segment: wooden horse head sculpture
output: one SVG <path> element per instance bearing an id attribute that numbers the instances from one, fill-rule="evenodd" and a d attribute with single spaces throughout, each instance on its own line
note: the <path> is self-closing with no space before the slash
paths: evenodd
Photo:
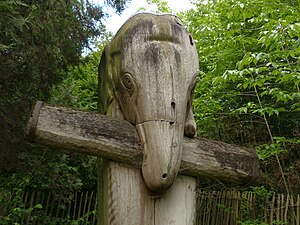
<path id="1" fill-rule="evenodd" d="M 113 39 L 103 52 L 99 67 L 99 107 L 101 113 L 123 118 L 136 126 L 141 141 L 144 145 L 144 157 L 142 167 L 142 175 L 146 184 L 151 190 L 160 192 L 170 187 L 176 178 L 180 166 L 182 150 L 183 135 L 191 137 L 195 135 L 196 127 L 191 109 L 192 93 L 195 86 L 198 74 L 198 58 L 196 48 L 193 40 L 177 16 L 169 14 L 162 14 L 140 13 L 133 16 L 122 26 Z"/>

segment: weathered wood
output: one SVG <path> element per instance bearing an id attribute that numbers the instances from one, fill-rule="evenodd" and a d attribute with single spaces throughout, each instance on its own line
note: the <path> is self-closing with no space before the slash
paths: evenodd
<path id="1" fill-rule="evenodd" d="M 57 107 L 43 104 L 39 112 L 37 125 L 35 128 L 34 142 L 40 144 L 49 146 L 58 149 L 64 149 L 91 155 L 104 157 L 111 160 L 121 162 L 137 168 L 141 168 L 143 157 L 143 149 L 137 132 L 135 126 L 126 121 L 89 112 L 78 111 L 62 107 Z M 247 183 L 255 182 L 259 174 L 259 161 L 254 151 L 242 147 L 202 138 L 185 138 L 183 140 L 183 151 L 181 164 L 179 173 L 194 176 L 204 176 L 232 182 Z M 32 117 L 28 125 L 30 131 L 32 126 L 31 121 L 36 121 Z"/>
<path id="2" fill-rule="evenodd" d="M 196 221 L 196 180 L 194 177 L 179 175 L 170 189 L 166 192 L 162 198 L 155 199 L 155 204 L 156 210 L 155 212 L 156 220 L 154 224 L 165 225 L 163 224 L 186 225 L 194 225 Z"/>
<path id="3" fill-rule="evenodd" d="M 152 191 L 163 191 L 172 185 L 179 171 L 182 152 L 182 141 L 184 133 L 189 136 L 194 136 L 196 128 L 194 120 L 191 112 L 192 92 L 199 74 L 197 50 L 192 38 L 178 17 L 170 14 L 161 14 L 141 13 L 136 14 L 126 21 L 106 48 L 101 58 L 99 69 L 99 88 L 100 94 L 99 99 L 100 113 L 107 114 L 111 107 L 111 103 L 116 102 L 120 108 L 123 118 L 137 126 L 137 130 L 143 144 L 144 157 L 142 164 L 142 173 L 146 184 Z"/>
<path id="4" fill-rule="evenodd" d="M 98 224 L 104 225 L 108 225 L 112 224 L 117 225 L 121 225 L 125 224 L 132 225 L 150 224 L 161 225 L 194 225 L 196 216 L 196 178 L 182 175 L 179 175 L 172 186 L 167 191 L 162 194 L 151 192 L 143 180 L 140 170 L 115 162 L 110 161 L 108 177 L 107 187 L 105 189 L 107 195 L 106 210 L 105 214 L 106 218 Z"/>

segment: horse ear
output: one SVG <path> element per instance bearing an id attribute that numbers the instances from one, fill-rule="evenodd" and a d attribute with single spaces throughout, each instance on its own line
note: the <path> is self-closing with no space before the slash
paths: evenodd
<path id="1" fill-rule="evenodd" d="M 186 119 L 184 129 L 184 135 L 188 137 L 194 137 L 196 134 L 196 123 L 194 119 L 194 116 L 192 111 L 192 107 L 190 107 L 187 118 Z"/>
<path id="2" fill-rule="evenodd" d="M 107 63 L 108 63 L 107 57 L 108 53 L 108 46 L 109 45 L 105 46 L 101 56 L 100 62 L 98 68 L 98 110 L 100 113 L 105 115 L 107 112 L 109 98 L 108 95 L 107 86 L 108 82 L 105 81 L 108 79 L 108 67 Z"/>
<path id="3" fill-rule="evenodd" d="M 105 73 L 106 61 L 106 57 L 108 49 L 108 45 L 106 45 L 103 50 L 100 61 L 98 68 L 98 75 L 100 76 L 104 74 Z"/>

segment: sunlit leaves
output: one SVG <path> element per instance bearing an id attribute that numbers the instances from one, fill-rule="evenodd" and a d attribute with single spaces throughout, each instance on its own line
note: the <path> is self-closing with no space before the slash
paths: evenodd
<path id="1" fill-rule="evenodd" d="M 256 148 L 259 159 L 263 160 L 264 161 L 268 160 L 271 157 L 277 154 L 281 153 L 286 152 L 280 143 L 273 143 L 271 144 L 265 144 L 261 145 Z"/>
<path id="2" fill-rule="evenodd" d="M 201 73 L 201 79 L 195 90 L 196 91 L 194 104 L 199 134 L 224 141 L 250 145 L 256 145 L 260 159 L 266 164 L 273 165 L 267 172 L 271 174 L 278 174 L 278 160 L 275 166 L 273 159 L 279 157 L 285 166 L 292 165 L 288 168 L 297 168 L 292 164 L 300 158 L 299 152 L 300 144 L 296 140 L 300 135 L 299 129 L 300 125 L 300 66 L 299 62 L 300 56 L 300 8 L 294 1 L 272 0 L 234 0 L 202 1 L 198 0 L 196 4 L 197 9 L 187 13 L 185 19 L 189 25 L 189 29 L 197 43 Z M 279 174 L 283 174 L 281 170 Z"/>
<path id="3" fill-rule="evenodd" d="M 197 87 L 196 97 L 205 99 L 205 101 L 195 100 L 195 108 L 199 107 L 198 118 L 209 118 L 206 124 L 210 121 L 215 121 L 214 115 L 229 115 L 233 113 L 242 114 L 255 114 L 260 117 L 264 115 L 269 118 L 282 117 L 286 111 L 299 110 L 299 92 L 299 47 L 300 43 L 299 20 L 300 14 L 298 8 L 283 1 L 268 1 L 260 0 L 248 1 L 244 0 L 236 1 L 222 0 L 218 1 L 196 1 L 197 10 L 192 10 L 185 15 L 190 30 L 197 43 L 200 65 L 202 72 L 200 83 Z M 205 116 L 200 113 L 210 112 Z M 207 105 L 212 108 L 206 110 Z M 259 99 L 262 104 L 257 104 Z M 216 117 L 219 122 L 221 117 Z M 211 104 L 206 103 L 211 100 Z"/>
<path id="4" fill-rule="evenodd" d="M 155 4 L 157 7 L 157 12 L 155 13 L 172 13 L 171 9 L 168 5 L 168 2 L 164 0 L 147 0 L 147 3 L 151 5 L 151 4 Z"/>

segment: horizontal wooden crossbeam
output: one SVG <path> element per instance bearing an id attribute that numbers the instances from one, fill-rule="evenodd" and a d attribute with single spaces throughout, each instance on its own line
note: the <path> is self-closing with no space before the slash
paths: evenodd
<path id="1" fill-rule="evenodd" d="M 28 124 L 27 136 L 30 141 L 39 144 L 48 146 L 58 150 L 67 150 L 81 153 L 89 155 L 99 156 L 124 163 L 137 168 L 141 167 L 143 159 L 143 144 L 141 143 L 137 132 L 135 126 L 124 120 L 121 120 L 90 112 L 79 111 L 62 107 L 51 106 L 38 101 Z M 181 165 L 179 173 L 192 176 L 204 176 L 225 181 L 248 184 L 256 182 L 259 177 L 259 160 L 254 150 L 230 144 L 203 138 L 188 138 L 184 137 L 183 152 Z"/>

